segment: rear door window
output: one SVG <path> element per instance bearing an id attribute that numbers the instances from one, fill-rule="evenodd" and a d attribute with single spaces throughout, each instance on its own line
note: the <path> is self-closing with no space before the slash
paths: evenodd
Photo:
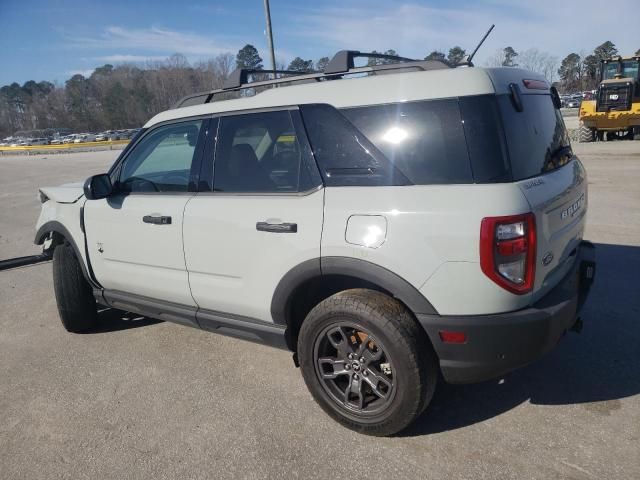
<path id="1" fill-rule="evenodd" d="M 573 155 L 570 146 L 570 142 L 560 110 L 555 108 L 550 95 L 536 94 L 522 94 L 523 111 L 519 112 L 515 110 L 509 96 L 505 95 L 498 96 L 498 103 L 503 118 L 503 122 L 514 180 L 520 180 L 540 175 L 561 167 L 570 161 Z"/>
<path id="2" fill-rule="evenodd" d="M 214 191 L 240 193 L 281 193 L 304 192 L 321 183 L 305 138 L 294 125 L 294 119 L 289 111 L 278 111 L 228 116 L 221 118 L 214 162 Z"/>

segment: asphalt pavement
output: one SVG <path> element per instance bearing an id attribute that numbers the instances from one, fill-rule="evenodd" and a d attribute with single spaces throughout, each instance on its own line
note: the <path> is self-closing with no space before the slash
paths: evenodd
<path id="1" fill-rule="evenodd" d="M 65 332 L 58 319 L 52 287 L 50 262 L 0 272 L 0 479 L 244 478 L 251 479 L 291 478 L 512 479 L 640 479 L 640 177 L 640 141 L 574 145 L 587 167 L 590 189 L 588 223 L 585 237 L 597 244 L 598 276 L 583 314 L 584 332 L 567 335 L 550 355 L 500 380 L 465 386 L 439 385 L 431 406 L 412 428 L 393 438 L 373 438 L 356 434 L 336 424 L 313 402 L 289 353 L 173 324 L 154 321 L 114 311 L 103 311 L 101 326 L 93 333 L 76 335 Z M 32 243 L 38 210 L 37 187 L 78 180 L 105 171 L 119 152 L 109 151 L 49 156 L 0 157 L 0 260 L 40 252 Z"/>

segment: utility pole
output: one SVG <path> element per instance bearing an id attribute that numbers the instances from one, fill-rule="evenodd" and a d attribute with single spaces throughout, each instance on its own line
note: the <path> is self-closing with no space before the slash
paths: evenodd
<path id="1" fill-rule="evenodd" d="M 264 5 L 266 21 L 266 25 L 267 29 L 266 30 L 268 41 L 268 45 L 270 53 L 271 61 L 271 69 L 276 71 L 276 66 L 274 50 L 271 23 L 271 18 L 270 11 L 269 0 L 264 0 Z M 273 74 L 275 79 L 277 74 Z"/>

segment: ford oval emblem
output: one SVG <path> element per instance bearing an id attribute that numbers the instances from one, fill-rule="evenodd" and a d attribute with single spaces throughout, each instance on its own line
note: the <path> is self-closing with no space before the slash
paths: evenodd
<path id="1" fill-rule="evenodd" d="M 551 252 L 547 252 L 543 257 L 542 262 L 544 266 L 548 266 L 552 261 L 554 257 L 553 253 Z"/>
<path id="2" fill-rule="evenodd" d="M 609 95 L 610 100 L 614 100 L 615 101 L 619 99 L 619 95 L 617 94 L 613 94 Z"/>

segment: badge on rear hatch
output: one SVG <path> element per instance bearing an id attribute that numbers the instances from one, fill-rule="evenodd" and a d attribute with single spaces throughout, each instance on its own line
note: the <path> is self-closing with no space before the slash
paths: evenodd
<path id="1" fill-rule="evenodd" d="M 561 219 L 565 219 L 570 216 L 573 217 L 577 212 L 581 208 L 584 201 L 584 194 L 582 194 L 579 199 L 572 204 L 561 212 Z"/>

